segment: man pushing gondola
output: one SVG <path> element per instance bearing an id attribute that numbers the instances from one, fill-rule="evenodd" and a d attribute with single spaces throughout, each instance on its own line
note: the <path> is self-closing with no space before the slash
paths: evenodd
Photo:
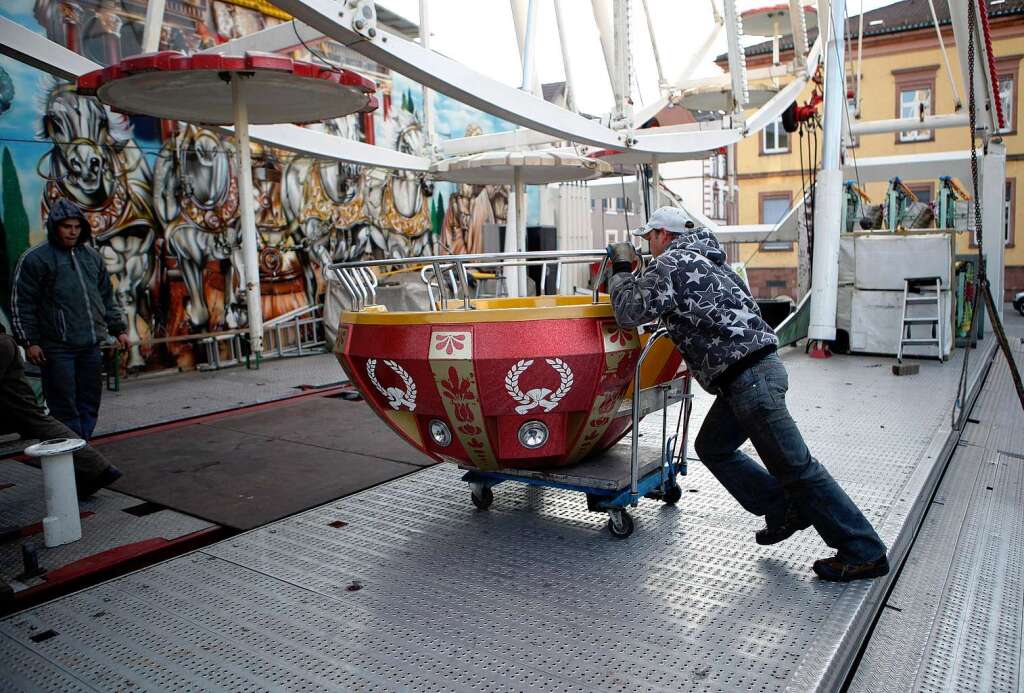
<path id="1" fill-rule="evenodd" d="M 886 548 L 864 515 L 819 461 L 811 455 L 785 404 L 788 374 L 776 351 L 779 342 L 771 327 L 762 319 L 757 305 L 743 281 L 725 262 L 727 256 L 710 230 L 696 227 L 679 208 L 663 207 L 655 211 L 646 225 L 631 233 L 648 241 L 654 259 L 638 277 L 631 272 L 637 252 L 629 242 L 608 245 L 613 273 L 608 285 L 617 322 L 624 327 L 636 327 L 660 319 L 702 388 L 717 396 L 695 440 L 695 450 L 705 465 L 747 512 L 765 517 L 766 525 L 754 535 L 758 544 L 771 546 L 812 525 L 837 555 L 815 561 L 812 568 L 823 580 L 844 581 L 878 577 L 889 573 Z M 738 448 L 750 438 L 764 465 L 759 464 Z"/>

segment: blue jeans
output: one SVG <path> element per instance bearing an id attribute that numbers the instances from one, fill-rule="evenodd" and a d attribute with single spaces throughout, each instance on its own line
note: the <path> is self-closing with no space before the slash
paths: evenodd
<path id="1" fill-rule="evenodd" d="M 840 559 L 853 563 L 873 561 L 885 555 L 886 548 L 866 518 L 829 473 L 810 453 L 786 406 L 785 395 L 788 389 L 788 376 L 780 357 L 772 354 L 742 372 L 719 392 L 695 440 L 695 449 L 702 462 L 744 509 L 753 514 L 765 516 L 769 525 L 781 523 L 789 505 L 794 504 L 803 516 L 812 523 L 827 545 L 837 550 Z M 738 449 L 749 437 L 765 466 L 760 465 Z"/>
<path id="2" fill-rule="evenodd" d="M 48 346 L 44 348 L 46 363 L 41 367 L 43 392 L 52 416 L 60 421 L 86 441 L 90 439 L 96 425 L 102 392 L 102 357 L 99 347 L 73 348 Z"/>

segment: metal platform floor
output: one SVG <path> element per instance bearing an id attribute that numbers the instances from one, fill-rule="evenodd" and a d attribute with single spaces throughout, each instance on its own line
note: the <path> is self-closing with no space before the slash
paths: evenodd
<path id="1" fill-rule="evenodd" d="M 1012 692 L 1024 689 L 1022 634 L 1024 627 L 1024 419 L 1002 354 L 997 357 L 958 447 L 925 518 L 922 528 L 879 618 L 849 690 L 858 692 L 891 691 L 961 691 Z M 1024 346 L 1014 340 L 1017 364 L 1024 365 Z"/>
<path id="2" fill-rule="evenodd" d="M 89 499 L 80 503 L 82 539 L 69 544 L 51 548 L 45 548 L 41 520 L 46 514 L 41 470 L 14 460 L 0 460 L 0 527 L 22 528 L 19 537 L 0 542 L 0 582 L 9 585 L 19 600 L 36 593 L 51 594 L 89 574 L 112 566 L 113 557 L 105 558 L 105 554 L 116 553 L 119 560 L 126 560 L 164 549 L 174 543 L 185 542 L 204 534 L 211 534 L 218 528 L 213 523 L 166 508 L 144 506 L 142 500 L 103 488 Z M 38 547 L 39 564 L 47 571 L 46 575 L 27 579 L 17 577 L 23 572 L 22 546 L 26 541 Z"/>
<path id="3" fill-rule="evenodd" d="M 604 529 L 605 515 L 588 513 L 581 495 L 508 483 L 498 488 L 491 511 L 477 512 L 455 466 L 433 467 L 0 621 L 0 657 L 10 675 L 0 678 L 2 690 L 563 690 L 831 690 L 840 685 L 889 585 L 887 580 L 840 585 L 814 580 L 809 563 L 829 551 L 812 530 L 774 547 L 758 547 L 752 540 L 760 519 L 745 514 L 698 462 L 693 464 L 677 507 L 641 500 L 635 534 L 626 541 L 613 540 Z M 948 424 L 959 364 L 921 361 L 921 375 L 897 379 L 889 374 L 889 359 L 838 357 L 822 363 L 790 350 L 785 356 L 791 379 L 790 407 L 813 451 L 859 503 L 895 554 L 904 555 L 921 513 L 919 499 L 930 497 L 943 458 L 955 441 Z M 711 398 L 698 397 L 694 417 L 695 433 Z M 972 361 L 975 377 L 983 368 L 979 349 Z M 652 444 L 659 420 L 647 420 Z"/>

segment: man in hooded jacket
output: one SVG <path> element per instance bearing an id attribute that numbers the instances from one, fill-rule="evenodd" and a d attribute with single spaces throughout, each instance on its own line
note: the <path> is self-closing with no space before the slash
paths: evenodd
<path id="1" fill-rule="evenodd" d="M 878 577 L 889 572 L 886 548 L 866 518 L 824 467 L 810 453 L 785 404 L 789 376 L 776 352 L 778 341 L 771 327 L 762 319 L 757 305 L 742 279 L 725 262 L 727 256 L 710 231 L 696 227 L 679 208 L 664 207 L 655 211 L 646 225 L 632 233 L 648 240 L 654 259 L 638 278 L 631 271 L 636 254 L 631 243 L 609 245 L 613 269 L 609 290 L 617 322 L 624 327 L 637 327 L 660 319 L 701 386 L 717 396 L 695 441 L 696 452 L 707 468 L 747 511 L 766 518 L 766 526 L 754 536 L 759 545 L 775 544 L 812 525 L 828 545 L 838 551 L 836 556 L 815 561 L 813 569 L 823 579 L 841 581 Z M 738 449 L 749 438 L 763 461 L 764 467 Z"/>
<path id="2" fill-rule="evenodd" d="M 114 298 L 111 282 L 102 258 L 92 246 L 90 224 L 78 206 L 66 199 L 59 199 L 51 206 L 46 224 L 47 240 L 27 250 L 20 258 L 14 273 L 12 296 L 12 326 L 16 337 L 26 351 L 26 359 L 41 368 L 43 391 L 52 415 L 84 440 L 90 440 L 96 424 L 102 391 L 102 359 L 100 347 L 113 334 L 123 349 L 129 345 L 125 322 Z"/>

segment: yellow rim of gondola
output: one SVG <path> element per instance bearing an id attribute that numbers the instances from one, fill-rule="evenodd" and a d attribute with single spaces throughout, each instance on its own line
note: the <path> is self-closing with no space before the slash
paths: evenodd
<path id="1" fill-rule="evenodd" d="M 472 299 L 473 310 L 464 310 L 462 300 L 450 300 L 446 311 L 389 311 L 383 306 L 370 306 L 359 312 L 344 311 L 340 319 L 343 324 L 384 325 L 441 324 L 483 322 L 514 322 L 559 319 L 608 318 L 614 315 L 606 294 L 599 297 L 599 303 L 594 304 L 590 295 L 570 296 L 550 296 L 490 298 Z"/>

